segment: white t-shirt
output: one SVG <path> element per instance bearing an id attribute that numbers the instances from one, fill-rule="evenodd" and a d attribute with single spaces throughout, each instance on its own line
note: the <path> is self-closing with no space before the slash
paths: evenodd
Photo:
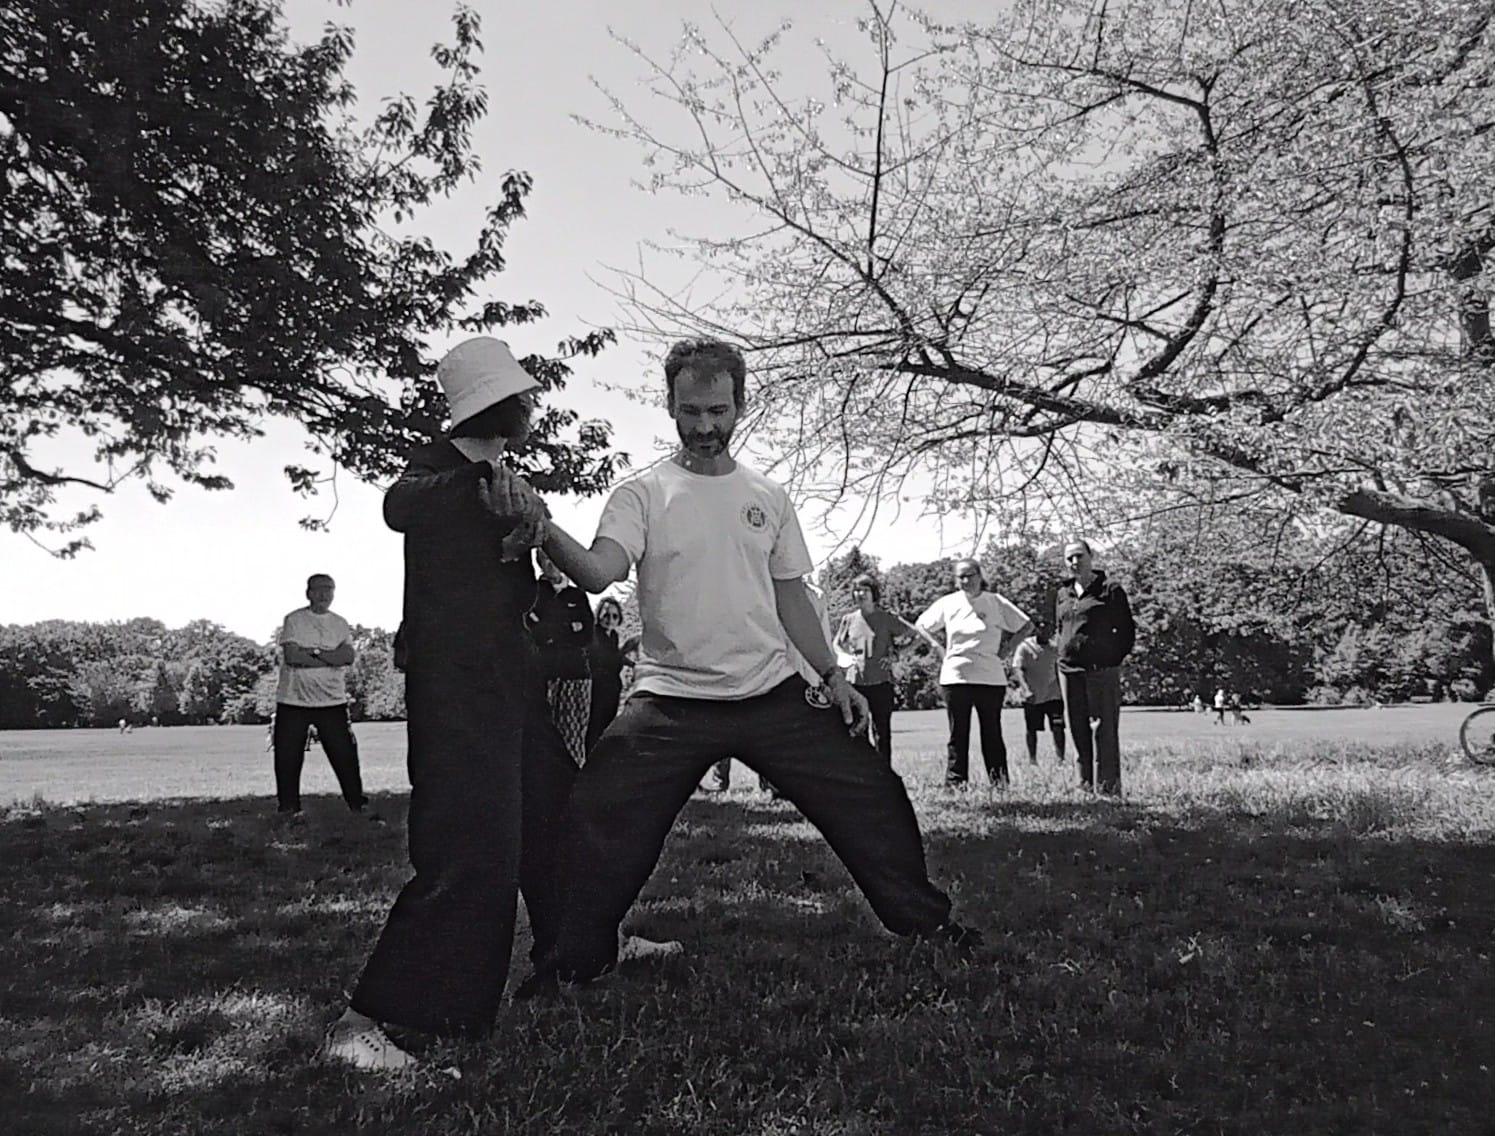
<path id="1" fill-rule="evenodd" d="M 945 631 L 945 654 L 938 679 L 943 686 L 958 683 L 1007 686 L 1006 668 L 1000 656 L 1005 632 L 1015 632 L 1029 622 L 1028 616 L 1005 598 L 994 592 L 980 592 L 973 599 L 961 590 L 946 595 L 935 601 L 916 621 L 918 627 L 931 633 Z"/>
<path id="2" fill-rule="evenodd" d="M 793 506 L 784 488 L 740 463 L 731 474 L 719 476 L 699 475 L 667 460 L 614 489 L 600 517 L 597 537 L 616 541 L 636 567 L 642 631 L 635 674 L 635 689 L 667 696 L 722 700 L 747 698 L 767 692 L 792 674 L 784 629 L 777 611 L 773 581 L 801 578 L 813 568 Z"/>
<path id="3" fill-rule="evenodd" d="M 286 665 L 282 656 L 276 702 L 303 707 L 323 707 L 347 703 L 345 667 L 293 667 Z M 326 651 L 351 640 L 351 628 L 343 618 L 331 612 L 317 614 L 308 606 L 291 612 L 285 617 L 279 637 L 279 644 L 293 643 L 307 649 L 317 648 Z"/>

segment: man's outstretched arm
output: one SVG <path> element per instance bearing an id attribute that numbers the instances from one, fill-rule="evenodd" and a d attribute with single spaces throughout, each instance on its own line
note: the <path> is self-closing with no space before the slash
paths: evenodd
<path id="1" fill-rule="evenodd" d="M 589 593 L 599 594 L 612 584 L 627 579 L 630 567 L 628 555 L 619 544 L 607 537 L 596 537 L 590 549 L 586 548 L 552 521 L 546 521 L 543 549 L 563 572 L 578 586 Z"/>

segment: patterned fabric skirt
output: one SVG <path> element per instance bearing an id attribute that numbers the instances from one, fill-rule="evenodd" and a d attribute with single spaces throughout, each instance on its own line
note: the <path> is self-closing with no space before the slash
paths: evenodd
<path id="1" fill-rule="evenodd" d="M 565 678 L 547 680 L 547 698 L 552 718 L 560 732 L 573 759 L 579 767 L 584 764 L 586 755 L 586 736 L 591 707 L 591 678 Z"/>

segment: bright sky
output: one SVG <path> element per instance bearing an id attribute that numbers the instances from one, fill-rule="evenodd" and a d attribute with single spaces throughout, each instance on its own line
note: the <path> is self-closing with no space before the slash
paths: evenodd
<path id="1" fill-rule="evenodd" d="M 497 281 L 496 294 L 511 300 L 538 298 L 555 317 L 544 325 L 503 330 L 518 354 L 551 351 L 564 335 L 621 321 L 609 288 L 609 267 L 637 266 L 641 241 L 666 239 L 668 228 L 739 223 L 721 207 L 685 211 L 676 197 L 654 199 L 631 183 L 644 175 L 641 151 L 575 124 L 573 114 L 605 120 L 609 107 L 592 85 L 593 78 L 626 98 L 638 92 L 641 64 L 609 34 L 609 27 L 663 58 L 686 17 L 710 26 L 710 10 L 689 0 L 551 0 L 547 3 L 478 2 L 485 50 L 481 61 L 491 109 L 475 135 L 487 176 L 432 219 L 432 235 L 450 248 L 464 249 L 503 172 L 518 167 L 535 176 L 526 219 L 509 231 L 508 269 Z M 380 520 L 380 490 L 342 473 L 329 532 L 308 534 L 296 524 L 305 515 L 324 517 L 334 507 L 330 495 L 308 501 L 293 495 L 280 470 L 305 458 L 296 426 L 275 421 L 253 445 L 221 444 L 218 465 L 237 489 L 213 494 L 183 486 L 168 505 L 158 505 L 136 484 L 100 501 L 105 518 L 87 530 L 95 548 L 64 562 L 9 531 L 0 532 L 0 625 L 56 618 L 101 621 L 153 616 L 174 627 L 203 617 L 261 641 L 269 637 L 287 611 L 302 604 L 305 576 L 326 571 L 338 580 L 336 609 L 351 621 L 392 629 L 399 621 L 402 569 L 400 540 Z M 325 21 L 351 25 L 357 33 L 351 77 L 364 101 L 406 90 L 420 97 L 434 75 L 426 49 L 450 36 L 449 5 L 405 0 L 286 0 L 287 17 L 297 38 L 312 38 Z M 559 402 L 614 423 L 616 447 L 631 454 L 636 469 L 669 451 L 674 428 L 663 410 L 658 354 L 636 342 L 622 342 L 595 360 L 584 360 Z M 976 542 L 971 520 L 921 518 L 915 504 L 895 520 L 887 507 L 869 534 L 849 512 L 822 523 L 812 511 L 802 517 L 817 564 L 855 539 L 887 565 L 967 552 Z M 857 44 L 856 20 L 868 10 L 862 0 L 723 0 L 717 10 L 749 41 L 792 15 L 800 43 Z M 556 518 L 575 535 L 589 543 L 604 498 L 553 502 Z M 990 6 L 970 0 L 926 4 L 943 16 L 976 14 Z M 618 389 L 647 393 L 658 400 L 644 405 Z M 804 53 L 805 67 L 822 66 L 812 48 Z M 94 499 L 80 495 L 67 504 L 81 508 Z"/>

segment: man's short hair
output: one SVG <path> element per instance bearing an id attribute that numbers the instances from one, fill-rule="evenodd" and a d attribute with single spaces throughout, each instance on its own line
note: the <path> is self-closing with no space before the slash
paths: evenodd
<path id="1" fill-rule="evenodd" d="M 1079 546 L 1083 548 L 1087 554 L 1094 555 L 1093 549 L 1086 539 L 1079 537 L 1074 537 L 1067 541 L 1064 547 L 1066 550 L 1072 546 Z"/>
<path id="2" fill-rule="evenodd" d="M 335 587 L 335 582 L 332 576 L 325 573 L 315 573 L 307 578 L 306 587 L 308 590 L 319 582 L 324 582 Z"/>
<path id="3" fill-rule="evenodd" d="M 745 384 L 746 366 L 742 354 L 735 346 L 716 338 L 697 338 L 679 341 L 672 346 L 665 360 L 664 369 L 669 403 L 673 407 L 676 378 L 682 370 L 689 370 L 697 376 L 706 377 L 725 372 L 731 375 L 734 405 L 740 410 L 745 404 Z"/>
<path id="4" fill-rule="evenodd" d="M 862 574 L 853 579 L 850 587 L 854 589 L 864 588 L 871 593 L 874 603 L 880 603 L 881 595 L 881 588 L 875 578 L 867 574 Z"/>

